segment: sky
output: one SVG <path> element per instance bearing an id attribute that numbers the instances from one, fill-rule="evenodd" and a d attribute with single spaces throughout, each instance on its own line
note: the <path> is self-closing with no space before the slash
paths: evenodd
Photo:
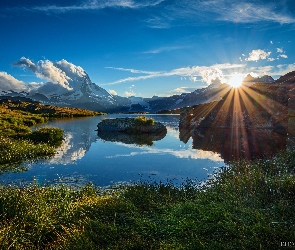
<path id="1" fill-rule="evenodd" d="M 250 73 L 254 76 L 270 75 L 275 79 L 295 69 L 295 0 L 243 0 L 239 1 L 231 0 L 67 0 L 60 1 L 54 0 L 0 0 L 0 90 L 11 88 L 24 89 L 28 86 L 38 87 L 45 84 L 65 84 L 71 77 L 60 65 L 70 67 L 79 73 L 84 70 L 92 81 L 112 94 L 123 96 L 140 96 L 144 97 L 167 96 L 189 92 L 208 86 L 216 79 L 221 82 L 229 82 L 233 74 L 243 76 Z M 27 62 L 26 67 L 21 62 Z"/>

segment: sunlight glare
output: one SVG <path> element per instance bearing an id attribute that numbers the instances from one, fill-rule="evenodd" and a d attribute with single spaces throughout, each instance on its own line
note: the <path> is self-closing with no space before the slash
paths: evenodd
<path id="1" fill-rule="evenodd" d="M 242 84 L 243 78 L 244 80 L 244 75 L 242 74 L 240 74 L 236 72 L 232 74 L 231 75 L 228 81 L 228 84 L 233 87 L 236 88 L 240 87 Z"/>

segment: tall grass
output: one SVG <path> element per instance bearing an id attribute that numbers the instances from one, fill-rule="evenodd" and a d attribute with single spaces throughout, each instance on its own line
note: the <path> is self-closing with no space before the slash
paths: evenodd
<path id="1" fill-rule="evenodd" d="M 179 188 L 171 184 L 143 183 L 121 186 L 109 191 L 88 185 L 79 190 L 73 190 L 64 186 L 49 186 L 43 187 L 35 185 L 26 188 L 10 187 L 0 187 L 0 249 L 160 249 L 279 249 L 282 242 L 294 242 L 295 236 L 295 179 L 294 175 L 295 157 L 295 152 L 288 151 L 280 153 L 272 159 L 249 162 L 237 162 L 222 170 L 204 185 L 199 185 L 191 181 L 186 182 Z"/>

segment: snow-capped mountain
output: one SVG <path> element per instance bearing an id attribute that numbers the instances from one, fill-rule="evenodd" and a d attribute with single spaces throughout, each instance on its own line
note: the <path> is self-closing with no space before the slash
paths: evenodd
<path id="1" fill-rule="evenodd" d="M 16 91 L 2 90 L 1 96 L 14 96 L 18 95 L 21 97 L 27 97 L 40 102 L 49 104 L 62 106 L 81 107 L 96 111 L 105 111 L 114 110 L 120 105 L 116 99 L 104 89 L 93 83 L 87 73 L 80 67 L 68 62 L 64 59 L 54 63 L 48 60 L 41 60 L 36 63 L 32 62 L 30 59 L 22 57 L 19 61 L 14 63 L 14 66 L 22 67 L 25 70 L 33 72 L 38 78 L 48 80 L 44 83 L 31 83 L 27 85 L 25 91 L 23 84 L 22 85 L 22 92 L 17 93 Z M 11 76 L 9 76 L 10 83 L 9 81 L 6 86 L 20 85 L 22 82 L 15 79 Z M 5 76 L 7 80 L 9 78 Z"/>
<path id="2" fill-rule="evenodd" d="M 162 97 L 154 96 L 150 98 L 134 97 L 123 97 L 111 94 L 101 87 L 91 81 L 87 73 L 80 67 L 68 62 L 64 59 L 54 63 L 48 60 L 41 60 L 36 63 L 27 58 L 22 57 L 19 61 L 14 63 L 14 65 L 25 69 L 34 73 L 39 78 L 48 81 L 44 83 L 31 83 L 27 85 L 7 74 L 0 74 L 0 84 L 6 88 L 0 88 L 0 96 L 9 97 L 31 98 L 33 100 L 48 104 L 60 106 L 79 107 L 95 111 L 110 112 L 135 112 L 139 111 L 144 112 L 156 112 L 162 110 L 171 110 L 189 106 L 221 100 L 222 96 L 228 91 L 230 85 L 222 84 L 217 78 L 212 84 L 205 88 L 197 89 L 190 93 L 184 93 L 167 97 Z M 278 83 L 272 77 L 267 75 L 256 78 L 248 74 L 242 83 L 249 86 L 255 83 Z M 279 78 L 279 83 L 294 78 L 292 72 L 283 77 Z M 10 90 L 8 86 L 12 86 L 14 90 Z"/>

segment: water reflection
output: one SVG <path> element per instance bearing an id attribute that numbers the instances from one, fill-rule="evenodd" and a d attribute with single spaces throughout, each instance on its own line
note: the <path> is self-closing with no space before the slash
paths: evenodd
<path id="1" fill-rule="evenodd" d="M 236 132 L 231 129 L 218 129 L 210 128 L 204 131 L 195 131 L 192 137 L 193 139 L 193 148 L 201 148 L 205 150 L 209 150 L 220 153 L 221 157 L 227 162 L 232 160 L 243 159 L 254 159 L 267 158 L 272 156 L 276 154 L 277 152 L 286 148 L 286 144 L 287 134 L 279 134 L 271 130 L 263 129 L 252 130 L 247 129 L 243 129 L 243 131 Z"/>
<path id="2" fill-rule="evenodd" d="M 106 141 L 117 142 L 121 142 L 127 144 L 135 144 L 139 146 L 152 146 L 154 141 L 157 141 L 162 139 L 166 136 L 167 132 L 167 131 L 155 134 L 128 134 L 120 132 L 115 131 L 109 132 L 111 131 L 98 131 L 98 135 L 102 140 Z"/>
<path id="3" fill-rule="evenodd" d="M 179 139 L 185 143 L 191 138 L 193 139 L 193 148 L 216 152 L 223 158 L 225 162 L 229 162 L 233 160 L 244 159 L 250 160 L 255 159 L 268 158 L 273 156 L 280 151 L 287 148 L 291 149 L 295 148 L 295 118 L 289 118 L 289 127 L 288 131 L 277 131 L 270 129 L 255 129 L 253 128 L 249 129 L 244 127 L 222 128 L 215 126 L 201 128 L 203 127 L 180 127 Z"/>
<path id="4" fill-rule="evenodd" d="M 63 164 L 63 165 L 75 163 L 77 160 L 82 159 L 90 148 L 92 144 L 98 139 L 95 130 L 98 120 L 99 122 L 102 118 L 97 116 L 97 119 L 82 118 L 68 119 L 55 120 L 40 126 L 49 126 L 58 127 L 64 130 L 64 139 L 62 145 L 58 148 L 55 156 L 47 161 L 50 164 Z"/>
<path id="5" fill-rule="evenodd" d="M 26 185 L 34 180 L 41 184 L 48 184 L 61 183 L 73 186 L 83 186 L 86 182 L 91 182 L 99 186 L 107 186 L 112 184 L 126 182 L 142 180 L 148 180 L 165 182 L 173 180 L 174 183 L 182 183 L 186 178 L 204 180 L 218 168 L 224 165 L 223 159 L 216 153 L 209 151 L 192 149 L 192 138 L 185 144 L 179 141 L 179 132 L 178 128 L 179 116 L 165 115 L 154 115 L 153 118 L 166 126 L 168 134 L 156 135 L 145 138 L 135 138 L 125 135 L 98 134 L 97 130 L 97 124 L 106 116 L 77 119 L 56 120 L 44 125 L 47 126 L 59 127 L 65 131 L 65 139 L 57 154 L 52 159 L 42 160 L 35 162 L 26 164 L 28 171 L 20 173 L 6 173 L 0 176 L 0 183 L 6 185 Z M 125 115 L 108 115 L 107 118 L 127 117 Z"/>

